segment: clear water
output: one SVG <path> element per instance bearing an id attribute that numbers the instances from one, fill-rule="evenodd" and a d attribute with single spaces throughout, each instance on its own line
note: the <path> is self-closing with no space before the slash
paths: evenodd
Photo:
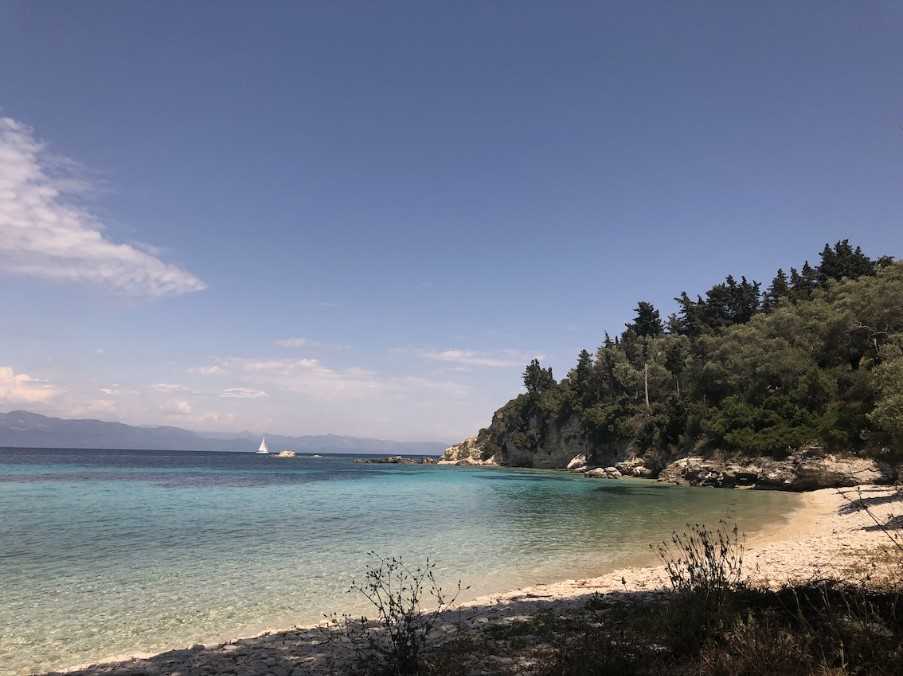
<path id="1" fill-rule="evenodd" d="M 472 596 L 536 583 L 601 573 L 651 560 L 648 546 L 689 521 L 736 520 L 749 531 L 778 518 L 795 505 L 795 496 L 779 493 L 677 488 L 646 481 L 592 480 L 560 472 L 524 470 L 353 464 L 351 456 L 300 457 L 293 460 L 233 453 L 0 449 L 0 674 L 10 674 L 63 668 L 106 658 L 255 634 L 263 630 L 317 622 L 325 612 L 365 610 L 347 588 L 350 580 L 364 570 L 369 550 L 419 561 L 428 555 L 439 564 L 440 577 L 450 586 L 460 578 Z"/>

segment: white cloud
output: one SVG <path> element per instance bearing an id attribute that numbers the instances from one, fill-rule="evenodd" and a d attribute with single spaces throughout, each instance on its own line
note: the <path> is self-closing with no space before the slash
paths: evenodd
<path id="1" fill-rule="evenodd" d="M 197 375 L 209 376 L 220 375 L 225 375 L 227 372 L 225 368 L 217 363 L 210 366 L 189 368 L 187 372 Z"/>
<path id="2" fill-rule="evenodd" d="M 7 403 L 18 402 L 34 404 L 46 402 L 59 394 L 59 389 L 53 385 L 37 379 L 25 373 L 17 373 L 10 367 L 0 367 L 0 401 Z"/>
<path id="3" fill-rule="evenodd" d="M 296 337 L 294 338 L 287 338 L 274 341 L 275 346 L 287 348 L 300 348 L 310 344 L 308 340 L 304 338 Z"/>
<path id="4" fill-rule="evenodd" d="M 356 398 L 378 390 L 381 386 L 380 382 L 372 372 L 359 368 L 336 369 L 323 366 L 318 359 L 311 358 L 289 359 L 258 359 L 234 358 L 227 361 L 232 370 L 242 373 L 251 382 L 271 383 L 290 391 L 325 398 Z"/>
<path id="5" fill-rule="evenodd" d="M 147 247 L 114 242 L 104 235 L 102 224 L 76 202 L 75 196 L 86 189 L 86 183 L 72 172 L 73 163 L 48 157 L 43 144 L 36 140 L 30 128 L 10 118 L 0 118 L 0 271 L 62 281 L 90 282 L 105 285 L 120 291 L 137 295 L 162 296 L 203 290 L 207 286 L 190 272 L 161 260 L 154 250 Z"/>
<path id="6" fill-rule="evenodd" d="M 187 416 L 192 414 L 192 408 L 189 402 L 182 400 L 170 400 L 160 406 L 160 410 L 164 415 L 171 416 Z"/>
<path id="7" fill-rule="evenodd" d="M 248 388 L 231 388 L 225 392 L 246 389 L 253 391 L 264 388 L 299 394 L 320 400 L 346 400 L 390 396 L 396 397 L 409 395 L 415 397 L 424 391 L 441 392 L 457 397 L 464 396 L 469 390 L 467 386 L 456 383 L 409 376 L 388 376 L 360 367 L 334 368 L 325 366 L 315 358 L 269 359 L 231 357 L 220 359 L 213 365 L 192 370 L 197 373 L 218 369 L 216 373 L 229 373 Z M 252 398 L 246 395 L 242 398 Z"/>
<path id="8" fill-rule="evenodd" d="M 226 388 L 220 396 L 223 398 L 254 399 L 270 396 L 265 391 L 243 387 L 235 387 L 233 388 Z"/>
<path id="9" fill-rule="evenodd" d="M 541 359 L 540 355 L 514 350 L 504 350 L 496 352 L 481 352 L 470 350 L 452 348 L 440 351 L 426 351 L 419 353 L 422 358 L 469 367 L 508 368 L 522 367 L 534 357 Z"/>
<path id="10" fill-rule="evenodd" d="M 114 383 L 114 384 L 104 387 L 99 388 L 99 391 L 108 397 L 132 396 L 140 394 L 137 390 L 124 388 L 119 384 Z"/>
<path id="11" fill-rule="evenodd" d="M 182 392 L 190 391 L 188 390 L 190 389 L 180 384 L 162 383 L 152 384 L 151 387 L 154 391 L 163 393 Z"/>
<path id="12" fill-rule="evenodd" d="M 320 363 L 318 359 L 310 358 L 303 358 L 299 359 L 265 359 L 261 360 L 249 359 L 235 359 L 231 361 L 236 364 L 245 371 L 260 372 L 287 372 L 301 370 L 314 370 L 320 368 Z"/>

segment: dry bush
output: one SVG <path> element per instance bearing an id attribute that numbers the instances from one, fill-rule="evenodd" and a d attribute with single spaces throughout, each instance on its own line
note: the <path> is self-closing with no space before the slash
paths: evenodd
<path id="1" fill-rule="evenodd" d="M 411 568 L 399 557 L 382 557 L 370 551 L 371 563 L 366 570 L 363 582 L 353 581 L 349 591 L 363 596 L 375 610 L 376 617 L 372 620 L 364 616 L 358 618 L 348 615 L 328 617 L 328 626 L 349 641 L 354 651 L 357 673 L 407 675 L 424 673 L 423 655 L 427 642 L 441 615 L 453 605 L 463 588 L 459 582 L 454 593 L 449 596 L 438 584 L 434 575 L 435 563 L 427 559 L 424 565 Z M 431 600 L 432 610 L 422 610 L 422 602 L 428 596 Z"/>
<path id="2" fill-rule="evenodd" d="M 688 525 L 686 532 L 672 532 L 671 542 L 663 542 L 655 548 L 664 565 L 673 590 L 680 593 L 720 594 L 738 589 L 743 583 L 743 565 L 744 547 L 737 526 L 730 527 L 721 520 L 718 527 L 712 530 L 702 524 Z"/>

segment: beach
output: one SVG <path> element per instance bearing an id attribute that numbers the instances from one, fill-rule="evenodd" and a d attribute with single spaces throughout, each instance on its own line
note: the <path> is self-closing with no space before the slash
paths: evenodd
<path id="1" fill-rule="evenodd" d="M 837 577 L 852 579 L 881 575 L 880 554 L 891 543 L 884 532 L 875 525 L 872 515 L 882 522 L 901 510 L 900 493 L 889 487 L 868 485 L 853 489 L 825 489 L 802 494 L 795 510 L 782 520 L 755 533 L 746 541 L 745 570 L 752 581 L 776 586 L 786 582 Z M 79 674 L 211 674 L 215 673 L 288 675 L 341 673 L 349 657 L 349 647 L 321 626 L 296 628 L 210 646 L 198 645 L 153 656 L 69 670 Z M 544 611 L 564 612 L 600 595 L 625 603 L 637 602 L 666 587 L 667 579 L 663 566 L 625 568 L 597 577 L 526 586 L 503 593 L 478 597 L 446 613 L 436 631 L 436 641 L 459 640 L 465 635 L 482 632 L 492 625 L 503 625 Z M 488 673 L 512 673 L 519 670 L 517 652 L 484 656 Z M 870 511 L 860 508 L 860 496 Z"/>

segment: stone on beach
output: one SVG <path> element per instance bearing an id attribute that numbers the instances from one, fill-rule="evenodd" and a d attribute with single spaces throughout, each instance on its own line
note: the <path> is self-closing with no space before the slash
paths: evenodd
<path id="1" fill-rule="evenodd" d="M 764 457 L 745 457 L 734 460 L 730 458 L 692 456 L 675 461 L 663 469 L 658 480 L 678 484 L 723 487 L 746 486 L 757 488 L 800 491 L 888 482 L 893 479 L 894 469 L 869 457 L 841 456 L 826 452 L 821 448 L 812 446 L 800 450 L 781 460 Z"/>

